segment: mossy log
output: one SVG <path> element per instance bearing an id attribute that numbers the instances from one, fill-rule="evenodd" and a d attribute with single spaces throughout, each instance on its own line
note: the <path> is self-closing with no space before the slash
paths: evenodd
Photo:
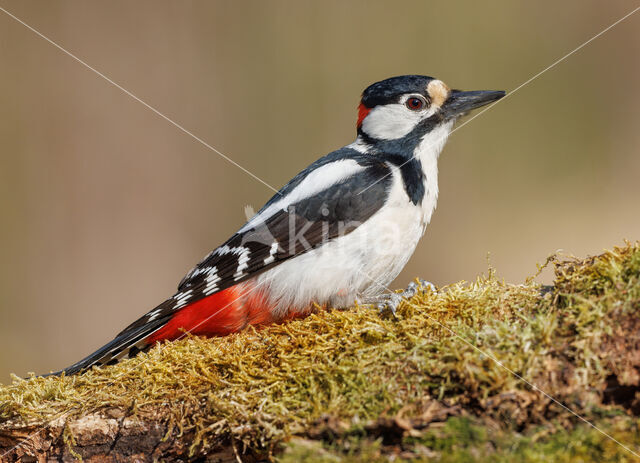
<path id="1" fill-rule="evenodd" d="M 555 266 L 556 277 L 553 286 L 542 286 L 530 280 L 517 286 L 496 279 L 493 271 L 470 284 L 462 282 L 433 292 L 426 288 L 401 306 L 396 317 L 363 306 L 344 311 L 320 311 L 304 319 L 212 340 L 191 337 L 162 345 L 113 367 L 96 368 L 77 376 L 15 378 L 12 384 L 0 387 L 0 461 L 205 461 L 387 461 L 391 456 L 397 461 L 516 461 L 637 461 L 640 449 L 640 246 L 636 242 L 584 260 L 553 257 L 547 263 Z"/>

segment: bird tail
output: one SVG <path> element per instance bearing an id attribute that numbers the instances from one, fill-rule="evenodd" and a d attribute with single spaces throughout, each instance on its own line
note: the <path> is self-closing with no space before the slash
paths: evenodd
<path id="1" fill-rule="evenodd" d="M 63 374 L 68 375 L 72 375 L 96 365 L 101 366 L 112 365 L 117 363 L 124 358 L 131 358 L 142 352 L 146 352 L 151 348 L 153 344 L 148 342 L 147 338 L 156 331 L 166 324 L 167 320 L 159 320 L 155 323 L 149 323 L 138 327 L 134 329 L 128 329 L 122 332 L 111 341 L 83 359 L 62 370 L 45 375 L 44 376 L 54 375 L 59 376 Z"/>
<path id="2" fill-rule="evenodd" d="M 170 298 L 127 327 L 111 341 L 87 357 L 68 367 L 51 375 L 71 375 L 96 365 L 101 366 L 112 365 L 125 358 L 131 358 L 150 349 L 157 342 L 182 338 L 188 332 L 194 335 L 210 336 L 223 336 L 241 330 L 246 326 L 263 324 L 275 321 L 270 307 L 259 292 L 249 295 L 251 284 L 249 282 L 230 287 L 184 306 L 179 305 L 180 299 Z"/>

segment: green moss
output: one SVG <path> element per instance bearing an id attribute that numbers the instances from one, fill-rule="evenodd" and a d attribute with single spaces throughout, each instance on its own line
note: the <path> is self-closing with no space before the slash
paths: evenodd
<path id="1" fill-rule="evenodd" d="M 285 451 L 277 460 L 281 463 L 291 463 L 303 461 L 309 463 L 326 463 L 339 461 L 345 463 L 380 463 L 389 461 L 392 455 L 395 462 L 482 463 L 510 463 L 515 461 L 523 463 L 545 463 L 551 460 L 562 463 L 607 462 L 630 462 L 638 460 L 623 448 L 590 426 L 582 424 L 568 430 L 551 424 L 544 428 L 535 428 L 524 434 L 492 429 L 470 418 L 449 418 L 440 428 L 426 432 L 418 438 L 405 439 L 401 444 L 385 447 L 380 440 L 362 439 L 350 439 L 340 443 L 328 443 L 298 439 L 287 444 Z M 609 434 L 621 442 L 637 442 L 640 438 L 640 421 L 626 417 L 598 424 Z M 553 432 L 549 432 L 549 427 L 554 427 Z"/>
<path id="2" fill-rule="evenodd" d="M 456 461 L 465 461 L 462 455 L 493 440 L 487 426 L 512 434 L 552 422 L 572 436 L 590 442 L 594 433 L 572 428 L 577 418 L 510 372 L 505 367 L 589 418 L 610 420 L 622 410 L 633 410 L 634 404 L 602 393 L 609 381 L 638 386 L 639 357 L 627 355 L 640 344 L 621 334 L 640 332 L 640 245 L 630 244 L 587 260 L 551 258 L 556 270 L 555 289 L 546 292 L 531 280 L 521 285 L 506 284 L 491 273 L 470 284 L 458 283 L 435 292 L 422 291 L 400 308 L 397 319 L 364 306 L 345 311 L 321 311 L 305 319 L 216 339 L 189 338 L 162 346 L 112 367 L 98 368 L 73 377 L 14 379 L 13 384 L 0 387 L 0 419 L 43 423 L 61 415 L 72 417 L 112 408 L 123 409 L 141 417 L 169 422 L 175 431 L 193 433 L 192 451 L 202 450 L 231 437 L 253 448 L 273 449 L 292 435 L 307 435 L 331 422 L 351 436 L 357 431 L 368 437 L 370 423 L 382 417 L 401 418 L 420 425 L 416 433 L 427 433 L 420 445 L 435 452 L 453 448 L 460 440 L 471 443 Z M 428 438 L 434 417 L 425 418 L 435 403 L 450 410 L 448 414 L 475 416 L 474 425 L 448 419 L 443 436 Z M 547 439 L 548 451 L 567 443 L 560 430 L 556 441 Z M 524 445 L 522 452 L 543 447 Z M 527 441 L 517 439 L 508 446 Z"/>

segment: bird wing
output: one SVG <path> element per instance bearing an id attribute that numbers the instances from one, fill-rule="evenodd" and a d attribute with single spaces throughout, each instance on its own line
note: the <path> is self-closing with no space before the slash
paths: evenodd
<path id="1" fill-rule="evenodd" d="M 197 301 L 249 279 L 291 258 L 313 249 L 330 240 L 353 231 L 382 207 L 387 198 L 391 182 L 390 167 L 370 156 L 354 154 L 352 149 L 349 157 L 343 152 L 337 151 L 317 161 L 286 185 L 244 226 L 228 240 L 209 254 L 182 279 L 176 294 L 123 330 L 118 337 L 134 332 L 141 326 L 153 322 L 170 319 L 173 313 Z"/>
<path id="2" fill-rule="evenodd" d="M 146 339 L 167 324 L 180 309 L 251 278 L 286 260 L 315 248 L 330 240 L 353 231 L 381 208 L 387 199 L 391 182 L 390 167 L 373 156 L 362 154 L 348 148 L 343 148 L 320 159 L 299 174 L 286 185 L 244 226 L 228 240 L 203 259 L 181 282 L 177 293 L 141 317 L 122 331 L 110 342 L 77 363 L 55 374 L 72 374 L 95 365 L 111 364 L 126 356 L 131 357 L 151 346 Z"/>

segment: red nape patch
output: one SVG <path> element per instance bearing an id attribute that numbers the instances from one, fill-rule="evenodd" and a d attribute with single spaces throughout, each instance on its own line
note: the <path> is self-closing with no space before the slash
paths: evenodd
<path id="1" fill-rule="evenodd" d="M 174 340 L 183 336 L 186 330 L 194 335 L 207 336 L 223 336 L 240 330 L 249 325 L 267 324 L 276 321 L 271 312 L 271 308 L 265 304 L 264 298 L 259 291 L 252 291 L 252 285 L 242 284 L 224 290 L 202 299 L 184 307 L 162 328 L 147 338 L 149 344 L 164 340 Z"/>
<path id="2" fill-rule="evenodd" d="M 362 103 L 361 102 L 358 108 L 358 113 L 357 128 L 361 127 L 363 121 L 372 109 L 367 107 Z"/>

